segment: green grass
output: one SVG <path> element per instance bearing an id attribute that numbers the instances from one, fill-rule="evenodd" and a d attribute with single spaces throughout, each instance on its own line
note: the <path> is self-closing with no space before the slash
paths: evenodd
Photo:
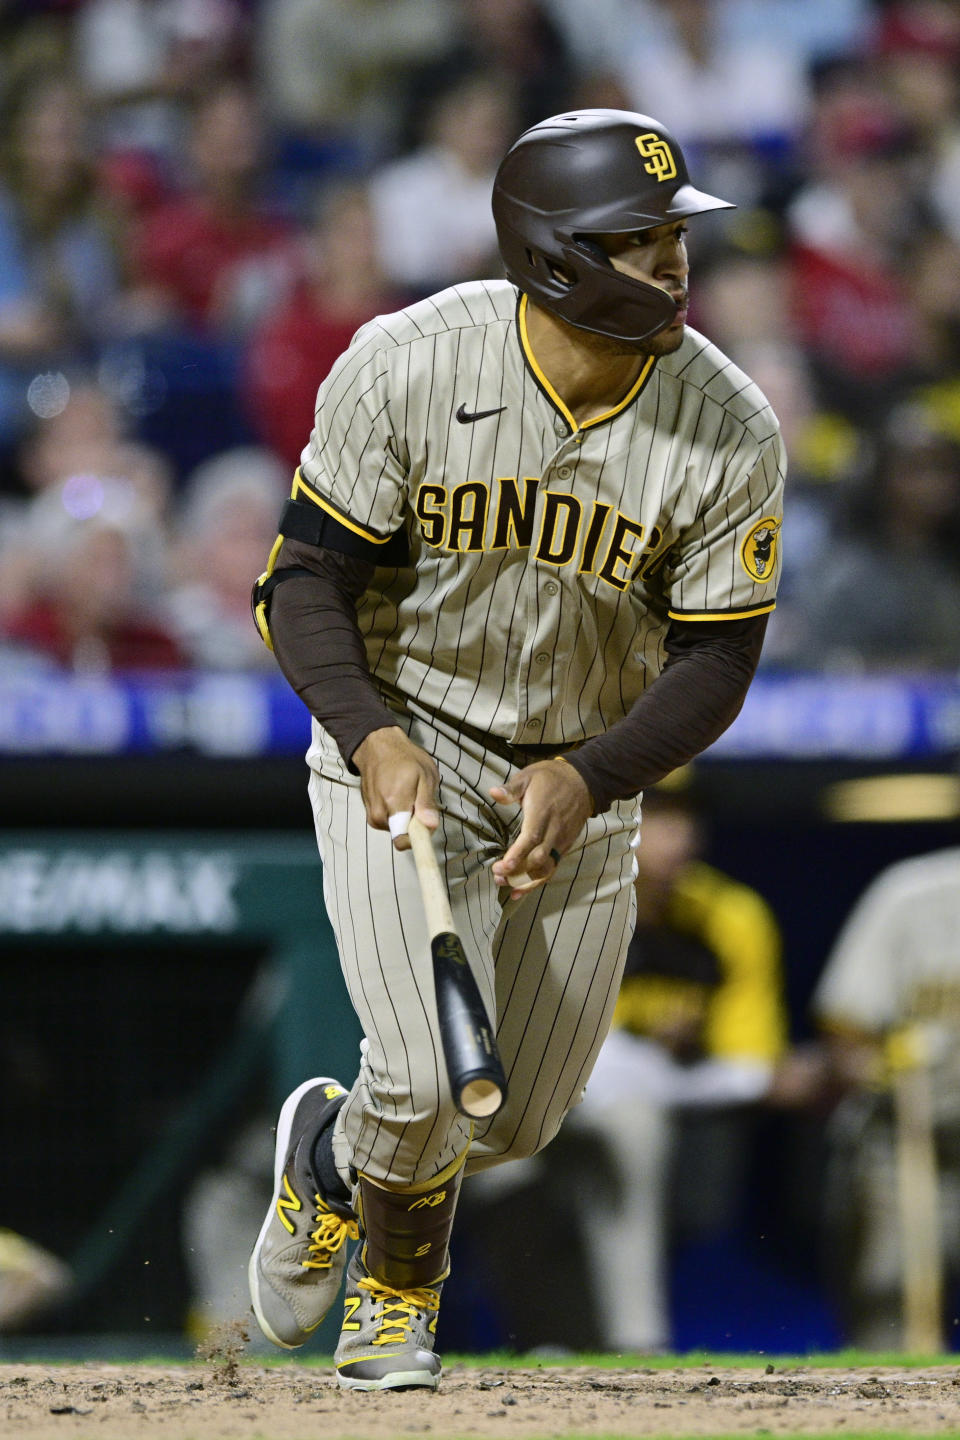
<path id="1" fill-rule="evenodd" d="M 474 1354 L 443 1353 L 445 1369 L 460 1365 L 473 1369 L 528 1369 L 587 1367 L 609 1370 L 640 1369 L 647 1371 L 702 1368 L 715 1369 L 764 1369 L 771 1364 L 777 1372 L 805 1369 L 876 1368 L 912 1368 L 953 1365 L 960 1369 L 960 1353 L 926 1355 L 863 1351 L 850 1348 L 831 1353 L 781 1354 L 763 1351 L 743 1354 L 707 1351 L 695 1351 L 679 1354 L 612 1353 L 530 1354 L 502 1351 Z M 156 1367 L 205 1366 L 217 1363 L 216 1358 L 204 1359 L 191 1355 L 113 1353 L 71 1354 L 67 1343 L 63 1355 L 57 1355 L 50 1347 L 31 1355 L 27 1341 L 18 1346 L 15 1354 L 6 1354 L 0 1345 L 0 1363 L 64 1365 L 90 1363 L 126 1364 Z M 331 1354 L 290 1354 L 236 1354 L 237 1363 L 253 1367 L 286 1368 L 291 1366 L 324 1369 L 333 1366 Z M 862 1440 L 851 1432 L 846 1440 Z"/>
<path id="2" fill-rule="evenodd" d="M 960 1365 L 960 1354 L 910 1355 L 894 1352 L 865 1352 L 853 1348 L 829 1353 L 779 1355 L 772 1352 L 736 1353 L 696 1351 L 681 1354 L 649 1355 L 634 1353 L 583 1353 L 567 1355 L 518 1354 L 501 1350 L 480 1356 L 444 1354 L 444 1365 L 461 1364 L 474 1367 L 535 1368 L 555 1366 L 590 1366 L 604 1369 L 641 1368 L 650 1370 L 703 1367 L 756 1369 L 771 1364 L 777 1369 L 820 1368 L 923 1367 L 933 1365 Z"/>
<path id="3" fill-rule="evenodd" d="M 826 1354 L 782 1355 L 766 1352 L 744 1354 L 698 1351 L 681 1354 L 601 1353 L 585 1352 L 573 1354 L 527 1354 L 504 1351 L 495 1351 L 478 1355 L 465 1355 L 443 1352 L 444 1367 L 448 1369 L 457 1365 L 475 1368 L 529 1369 L 578 1366 L 614 1370 L 623 1369 L 666 1370 L 681 1368 L 764 1369 L 770 1364 L 778 1371 L 802 1369 L 859 1368 L 865 1369 L 885 1367 L 910 1368 L 953 1365 L 960 1368 L 960 1354 L 923 1355 L 894 1352 L 868 1352 L 851 1349 Z M 333 1363 L 330 1356 L 297 1357 L 297 1365 L 328 1366 Z M 251 1357 L 249 1363 L 272 1365 L 290 1363 L 288 1356 Z"/>

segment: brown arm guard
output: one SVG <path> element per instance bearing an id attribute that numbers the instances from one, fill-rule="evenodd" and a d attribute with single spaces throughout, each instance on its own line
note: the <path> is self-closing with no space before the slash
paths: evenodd
<path id="1" fill-rule="evenodd" d="M 671 622 L 665 644 L 669 656 L 663 671 L 622 720 L 563 758 L 581 773 L 593 799 L 596 814 L 605 811 L 614 800 L 631 798 L 704 750 L 727 729 L 739 713 L 760 657 L 768 617 L 764 615 L 736 621 L 698 622 Z"/>
<path id="2" fill-rule="evenodd" d="M 375 571 L 373 563 L 285 538 L 274 571 L 300 566 L 311 573 L 298 573 L 276 586 L 270 601 L 270 630 L 278 662 L 289 683 L 337 744 L 349 766 L 353 753 L 368 733 L 398 723 L 383 704 L 369 669 L 365 648 L 356 617 L 357 602 L 366 589 Z"/>

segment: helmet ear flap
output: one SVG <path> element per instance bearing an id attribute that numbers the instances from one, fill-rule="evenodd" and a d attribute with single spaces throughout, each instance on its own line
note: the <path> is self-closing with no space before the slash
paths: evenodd
<path id="1" fill-rule="evenodd" d="M 556 314 L 575 326 L 640 346 L 669 325 L 677 314 L 677 304 L 667 290 L 619 271 L 601 245 L 591 237 L 579 235 L 561 249 L 576 271 L 576 283 L 553 308 Z"/>
<path id="2" fill-rule="evenodd" d="M 578 328 L 621 340 L 630 345 L 640 346 L 671 323 L 676 314 L 676 303 L 666 290 L 618 271 L 600 244 L 592 237 L 580 233 L 565 239 L 555 239 L 552 250 L 525 244 L 514 229 L 501 228 L 501 251 L 507 276 L 536 303 Z"/>

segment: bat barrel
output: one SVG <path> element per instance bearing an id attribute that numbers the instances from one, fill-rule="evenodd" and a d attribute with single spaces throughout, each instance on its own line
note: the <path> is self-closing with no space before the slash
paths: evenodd
<path id="1" fill-rule="evenodd" d="M 435 936 L 431 944 L 440 1034 L 452 1093 L 458 1110 L 473 1118 L 487 1118 L 496 1113 L 506 1100 L 507 1086 L 494 1035 L 460 941 L 454 932 Z"/>
<path id="2" fill-rule="evenodd" d="M 507 1083 L 488 1016 L 460 939 L 455 930 L 447 892 L 430 831 L 413 816 L 408 830 L 418 875 L 431 944 L 440 1035 L 451 1091 L 459 1111 L 472 1118 L 488 1118 L 500 1110 L 507 1096 Z"/>
<path id="3" fill-rule="evenodd" d="M 457 1107 L 464 1115 L 473 1118 L 484 1118 L 496 1114 L 502 1107 L 504 1099 L 503 1089 L 493 1080 L 484 1076 L 465 1080 L 456 1101 Z"/>

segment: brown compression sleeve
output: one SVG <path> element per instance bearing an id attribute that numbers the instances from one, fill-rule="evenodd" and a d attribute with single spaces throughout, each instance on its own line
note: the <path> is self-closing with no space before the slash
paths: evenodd
<path id="1" fill-rule="evenodd" d="M 398 723 L 382 703 L 370 672 L 357 618 L 357 601 L 366 589 L 375 569 L 373 563 L 285 538 L 274 571 L 295 566 L 306 568 L 311 573 L 295 575 L 277 585 L 270 598 L 269 626 L 275 653 L 285 677 L 313 714 L 334 739 L 348 766 L 358 745 L 370 732 Z"/>
<path id="2" fill-rule="evenodd" d="M 668 660 L 661 674 L 620 721 L 563 758 L 579 771 L 593 796 L 596 814 L 605 811 L 615 799 L 629 799 L 705 749 L 726 730 L 739 713 L 759 660 L 768 617 L 764 615 L 737 621 L 697 622 L 671 622 L 666 641 Z"/>

